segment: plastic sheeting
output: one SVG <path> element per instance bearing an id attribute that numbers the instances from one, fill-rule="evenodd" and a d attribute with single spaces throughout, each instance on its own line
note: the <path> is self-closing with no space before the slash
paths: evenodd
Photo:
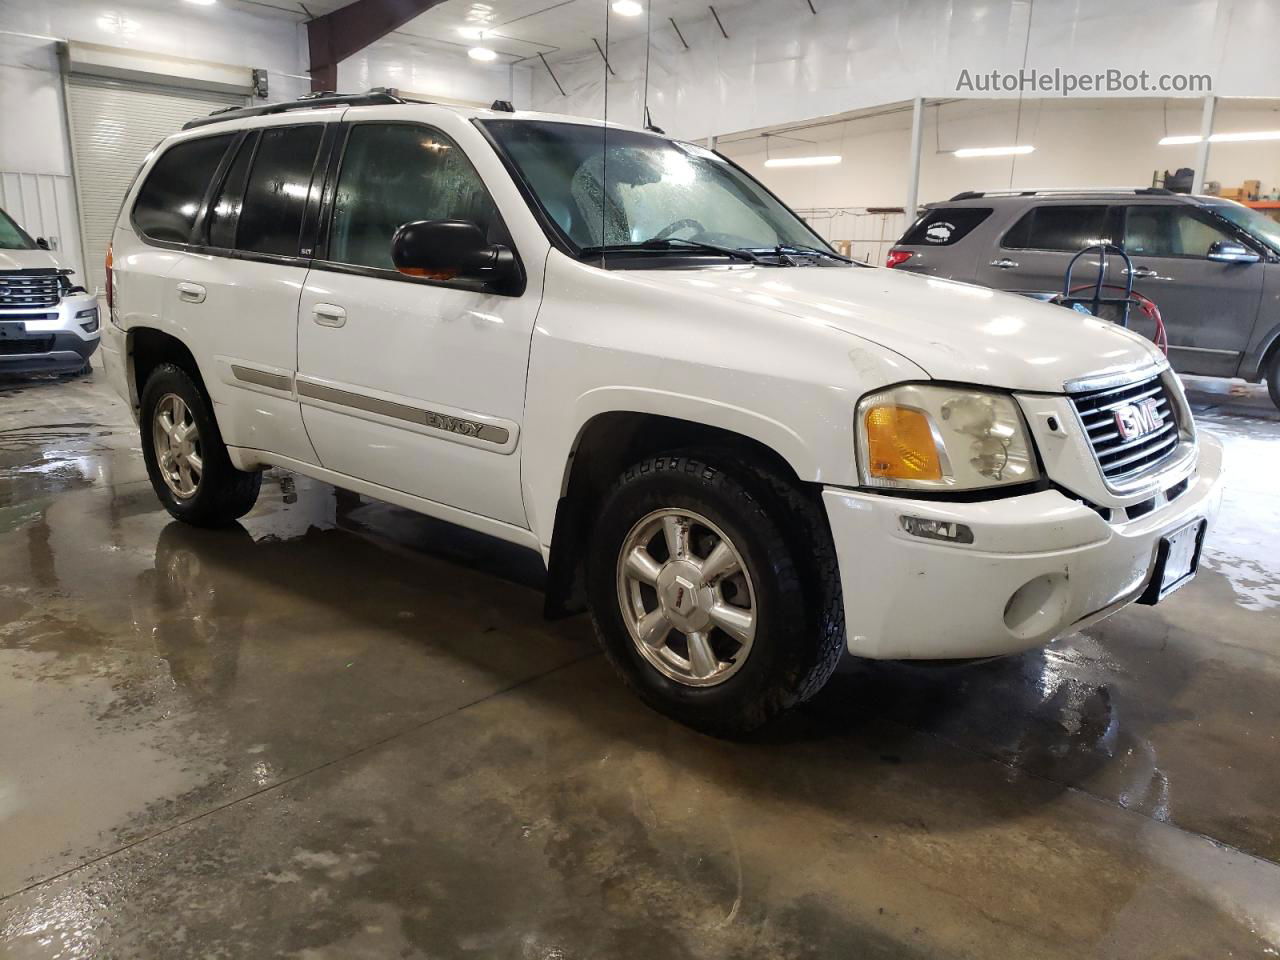
<path id="1" fill-rule="evenodd" d="M 1153 80 L 1172 71 L 1210 74 L 1214 93 L 1223 96 L 1280 96 L 1280 72 L 1255 38 L 1280 36 L 1280 4 L 1273 0 L 1168 0 L 1156 6 L 1145 0 L 995 0 L 813 0 L 817 15 L 801 0 L 762 0 L 721 10 L 727 41 L 710 15 L 680 23 L 687 51 L 667 20 L 667 0 L 652 0 L 652 32 L 648 52 L 648 103 L 655 123 L 674 135 L 695 138 L 821 117 L 915 97 L 982 97 L 983 92 L 956 91 L 962 69 L 977 74 L 1026 68 L 1095 73 L 1113 68 L 1135 74 L 1146 69 Z M 551 59 L 564 96 L 539 64 L 534 63 L 532 93 L 534 109 L 599 118 L 606 116 L 604 64 L 594 47 L 578 55 Z M 617 76 L 607 76 L 607 119 L 629 124 L 642 123 L 647 43 L 638 37 L 609 45 L 608 58 Z"/>

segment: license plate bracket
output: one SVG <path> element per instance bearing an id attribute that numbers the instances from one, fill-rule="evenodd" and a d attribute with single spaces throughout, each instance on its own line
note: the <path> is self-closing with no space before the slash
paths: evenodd
<path id="1" fill-rule="evenodd" d="M 25 339 L 27 332 L 25 322 L 10 321 L 0 322 L 0 339 Z"/>
<path id="2" fill-rule="evenodd" d="M 1207 521 L 1200 519 L 1187 524 L 1160 540 L 1152 577 L 1138 603 L 1153 605 L 1159 602 L 1192 580 L 1197 572 L 1202 550 Z"/>

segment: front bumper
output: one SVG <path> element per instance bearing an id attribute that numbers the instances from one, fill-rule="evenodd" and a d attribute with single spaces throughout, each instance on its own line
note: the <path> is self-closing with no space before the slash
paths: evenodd
<path id="1" fill-rule="evenodd" d="M 1089 507 L 1055 490 L 998 500 L 969 503 L 914 500 L 836 488 L 825 488 L 823 496 L 837 551 L 846 617 L 848 650 L 857 656 L 880 659 L 941 659 L 981 657 L 1013 653 L 1042 645 L 1072 629 L 1097 620 L 1139 597 L 1151 577 L 1160 539 L 1196 519 L 1214 519 L 1221 501 L 1222 446 L 1214 437 L 1200 436 L 1198 468 L 1183 493 L 1160 508 L 1135 520 L 1112 524 Z M 903 531 L 899 518 L 904 515 L 962 523 L 973 529 L 973 544 L 961 545 L 922 539 Z"/>
<path id="2" fill-rule="evenodd" d="M 0 337 L 0 374 L 67 373 L 81 369 L 99 346 L 103 313 L 92 294 L 73 294 L 62 298 L 56 307 L 33 309 L 0 309 L 0 322 L 8 322 L 9 329 L 4 337 Z M 76 315 L 98 307 L 97 327 L 92 330 L 83 329 L 87 319 Z"/>

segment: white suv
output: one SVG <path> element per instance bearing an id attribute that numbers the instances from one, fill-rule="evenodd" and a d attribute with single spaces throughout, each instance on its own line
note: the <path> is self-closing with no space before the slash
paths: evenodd
<path id="1" fill-rule="evenodd" d="M 1109 323 L 983 288 L 844 261 L 764 187 L 722 156 L 656 133 L 564 117 L 411 103 L 374 93 L 274 105 L 196 120 L 147 158 L 114 232 L 106 368 L 137 413 L 151 482 L 169 512 L 191 524 L 228 524 L 253 506 L 262 468 L 276 465 L 538 550 L 548 567 L 548 612 L 591 609 L 604 649 L 625 680 L 652 706 L 699 728 L 723 734 L 747 730 L 821 689 L 843 651 L 871 658 L 978 658 L 1033 648 L 1136 599 L 1153 603 L 1194 575 L 1206 526 L 1220 500 L 1221 445 L 1197 433 L 1180 384 L 1152 344 Z"/>
<path id="2" fill-rule="evenodd" d="M 0 209 L 0 375 L 43 373 L 61 374 L 87 372 L 90 368 L 90 358 L 100 343 L 100 320 L 96 297 L 71 281 L 72 270 L 62 267 L 43 239 L 34 239 L 4 211 Z"/>

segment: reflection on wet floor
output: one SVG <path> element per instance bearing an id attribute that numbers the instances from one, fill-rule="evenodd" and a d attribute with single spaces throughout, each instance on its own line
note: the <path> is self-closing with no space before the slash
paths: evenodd
<path id="1" fill-rule="evenodd" d="M 258 507 L 235 529 L 203 532 L 169 521 L 150 491 L 127 410 L 93 377 L 0 385 L 0 955 L 22 957 L 242 955 L 604 957 L 651 956 L 1274 956 L 1280 941 L 1280 658 L 1280 486 L 1280 415 L 1256 394 L 1196 393 L 1198 420 L 1226 441 L 1230 484 L 1197 581 L 1156 608 L 1133 608 L 1044 650 L 986 663 L 934 665 L 848 661 L 820 697 L 748 743 L 710 741 L 647 712 L 608 672 L 585 619 L 541 620 L 541 564 L 533 554 L 299 477 L 292 498 L 271 473 Z"/>

